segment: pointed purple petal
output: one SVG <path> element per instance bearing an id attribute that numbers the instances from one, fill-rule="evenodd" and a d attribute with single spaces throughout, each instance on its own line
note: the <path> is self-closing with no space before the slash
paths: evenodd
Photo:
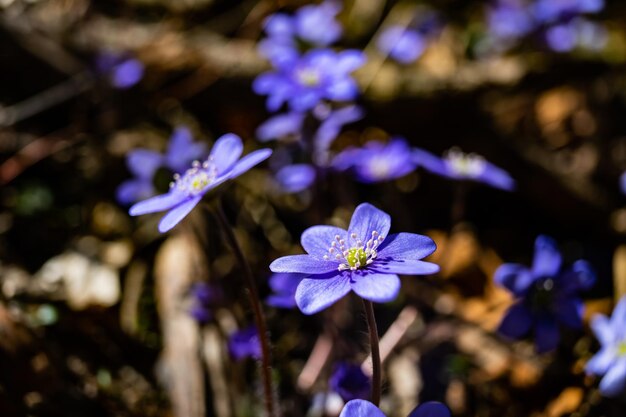
<path id="1" fill-rule="evenodd" d="M 240 157 L 243 150 L 243 145 L 241 140 L 237 135 L 231 134 L 225 134 L 216 141 L 211 151 L 210 156 L 215 164 L 218 174 L 221 175 L 229 171 Z"/>
<path id="2" fill-rule="evenodd" d="M 589 360 L 585 366 L 585 371 L 589 374 L 599 375 L 603 375 L 612 367 L 614 363 L 617 359 L 613 346 L 608 346 L 601 349 Z"/>
<path id="3" fill-rule="evenodd" d="M 356 233 L 357 238 L 365 242 L 371 238 L 374 231 L 378 233 L 378 235 L 384 239 L 387 235 L 390 228 L 391 220 L 390 216 L 386 213 L 380 210 L 368 203 L 363 203 L 357 206 L 352 216 L 348 231 L 351 234 Z"/>
<path id="4" fill-rule="evenodd" d="M 299 273 L 311 275 L 316 274 L 324 274 L 332 272 L 338 272 L 338 263 L 315 258 L 315 257 L 308 255 L 292 255 L 290 256 L 285 256 L 277 259 L 272 262 L 269 267 L 272 272 L 276 272 Z"/>
<path id="5" fill-rule="evenodd" d="M 347 274 L 343 274 L 334 276 L 330 278 L 318 279 L 305 278 L 299 285 L 296 291 L 295 297 L 297 305 L 303 313 L 309 315 L 314 314 L 330 306 L 347 294 L 350 290 L 350 280 Z"/>
<path id="6" fill-rule="evenodd" d="M 329 248 L 331 248 L 331 244 L 336 241 L 335 238 L 337 235 L 341 239 L 347 239 L 347 233 L 345 230 L 338 227 L 322 225 L 320 226 L 314 226 L 307 229 L 301 234 L 301 244 L 307 253 L 316 257 L 322 259 L 324 255 L 328 255 L 332 260 L 335 256 L 329 253 Z M 334 252 L 336 255 L 337 251 Z"/>
<path id="7" fill-rule="evenodd" d="M 527 307 L 521 303 L 518 303 L 511 306 L 503 318 L 497 331 L 504 336 L 515 340 L 519 339 L 525 335 L 530 330 L 532 323 L 532 318 L 531 313 Z"/>
<path id="8" fill-rule="evenodd" d="M 451 413 L 447 406 L 442 403 L 434 401 L 430 401 L 432 402 L 427 402 L 420 405 L 410 413 L 408 417 L 451 417 Z"/>
<path id="9" fill-rule="evenodd" d="M 590 326 L 595 336 L 601 344 L 603 346 L 608 346 L 612 344 L 615 340 L 616 335 L 613 329 L 612 329 L 610 320 L 607 316 L 600 314 L 596 314 L 591 318 Z"/>
<path id="10" fill-rule="evenodd" d="M 388 302 L 394 300 L 398 295 L 400 288 L 400 280 L 398 276 L 394 274 L 380 273 L 369 273 L 367 272 L 361 275 L 353 272 L 351 285 L 353 291 L 362 298 L 375 302 Z"/>
<path id="11" fill-rule="evenodd" d="M 272 149 L 261 149 L 251 153 L 247 155 L 237 162 L 230 172 L 229 175 L 230 179 L 233 179 L 246 172 L 253 167 L 267 159 L 272 153 Z"/>
<path id="12" fill-rule="evenodd" d="M 622 393 L 626 387 L 626 358 L 622 357 L 617 362 L 617 363 L 610 368 L 602 379 L 599 386 L 600 392 L 607 397 L 613 397 Z"/>
<path id="13" fill-rule="evenodd" d="M 164 233 L 168 231 L 178 224 L 200 201 L 204 195 L 198 195 L 182 203 L 171 210 L 162 218 L 158 226 L 159 232 Z"/>
<path id="14" fill-rule="evenodd" d="M 484 169 L 480 175 L 475 179 L 482 182 L 490 185 L 496 188 L 499 188 L 508 191 L 513 191 L 515 188 L 515 180 L 505 171 L 488 162 L 485 162 Z"/>
<path id="15" fill-rule="evenodd" d="M 421 259 L 430 255 L 436 250 L 436 244 L 432 239 L 426 236 L 412 233 L 400 233 L 389 235 L 378 249 L 378 256 L 381 258 L 391 258 L 397 260 L 412 259 L 414 260 Z"/>
<path id="16" fill-rule="evenodd" d="M 339 417 L 385 417 L 385 416 L 380 409 L 368 401 L 358 399 L 356 400 L 352 400 L 347 403 L 342 410 Z"/>
<path id="17" fill-rule="evenodd" d="M 412 152 L 411 157 L 413 161 L 418 167 L 422 167 L 427 170 L 437 175 L 448 177 L 452 177 L 445 161 L 441 158 L 429 152 L 419 148 L 413 148 Z"/>
<path id="18" fill-rule="evenodd" d="M 626 332 L 626 296 L 623 296 L 615 307 L 611 316 L 611 326 L 614 331 L 617 329 L 624 329 L 622 335 Z"/>
<path id="19" fill-rule="evenodd" d="M 439 272 L 440 268 L 439 266 L 433 263 L 411 259 L 399 259 L 377 258 L 368 268 L 374 271 L 384 273 L 410 275 L 424 275 L 433 274 Z"/>
<path id="20" fill-rule="evenodd" d="M 188 198 L 185 194 L 174 192 L 170 192 L 170 193 L 159 195 L 135 204 L 129 208 L 129 214 L 132 216 L 136 216 L 151 213 L 159 212 L 167 210 L 179 204 L 183 201 Z"/>
<path id="21" fill-rule="evenodd" d="M 547 236 L 541 235 L 537 237 L 535 244 L 535 252 L 532 267 L 532 274 L 537 277 L 554 277 L 559 272 L 562 261 L 561 255 L 554 240 Z"/>
<path id="22" fill-rule="evenodd" d="M 495 283 L 508 289 L 516 296 L 521 296 L 527 293 L 528 290 L 532 284 L 536 279 L 530 272 L 528 268 L 522 265 L 516 264 L 503 264 L 495 271 L 494 278 Z"/>

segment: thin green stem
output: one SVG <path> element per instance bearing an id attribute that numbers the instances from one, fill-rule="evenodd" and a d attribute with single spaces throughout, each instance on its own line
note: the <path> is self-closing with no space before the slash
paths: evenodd
<path id="1" fill-rule="evenodd" d="M 271 368 L 270 350 L 266 323 L 253 274 L 251 269 L 223 210 L 220 202 L 217 202 L 215 211 L 221 227 L 228 241 L 234 252 L 239 264 L 243 268 L 247 289 L 248 298 L 253 311 L 254 318 L 260 339 L 262 356 L 261 360 L 265 405 L 268 417 L 274 417 L 274 407 Z"/>
<path id="2" fill-rule="evenodd" d="M 381 366 L 378 331 L 375 318 L 373 305 L 371 301 L 363 299 L 363 304 L 369 331 L 370 342 L 372 362 L 372 376 L 371 401 L 374 405 L 378 406 L 380 402 L 382 381 L 381 370 Z"/>

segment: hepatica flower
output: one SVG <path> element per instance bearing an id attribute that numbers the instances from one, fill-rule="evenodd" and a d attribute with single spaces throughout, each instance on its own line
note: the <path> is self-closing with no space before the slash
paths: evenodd
<path id="1" fill-rule="evenodd" d="M 340 170 L 352 170 L 359 181 L 367 183 L 372 183 L 391 180 L 402 177 L 415 170 L 416 166 L 411 153 L 411 149 L 406 141 L 400 138 L 394 138 L 387 144 L 377 141 L 371 141 L 361 148 L 348 148 L 340 153 L 333 159 L 332 164 L 333 168 Z"/>
<path id="2" fill-rule="evenodd" d="M 260 359 L 262 355 L 261 350 L 261 346 L 258 332 L 255 326 L 250 326 L 250 327 L 237 331 L 230 335 L 228 343 L 228 350 L 232 358 L 238 361 L 250 357 L 256 359 Z"/>
<path id="3" fill-rule="evenodd" d="M 266 304 L 267 304 L 273 307 L 282 308 L 292 308 L 296 307 L 295 295 L 297 287 L 306 275 L 302 274 L 282 273 L 274 273 L 269 280 L 269 286 L 273 292 L 266 300 Z"/>
<path id="4" fill-rule="evenodd" d="M 371 380 L 362 370 L 360 365 L 344 362 L 340 362 L 335 366 L 329 382 L 331 390 L 339 394 L 344 401 L 349 401 L 355 399 L 368 398 L 371 388 Z"/>
<path id="5" fill-rule="evenodd" d="M 368 401 L 356 399 L 348 402 L 344 407 L 339 417 L 385 417 L 384 413 L 377 407 Z M 451 417 L 451 414 L 449 410 L 444 404 L 432 401 L 434 402 L 427 402 L 420 405 L 410 413 L 408 417 Z"/>
<path id="6" fill-rule="evenodd" d="M 583 303 L 579 295 L 580 291 L 588 289 L 595 283 L 596 275 L 587 261 L 578 259 L 570 268 L 563 268 L 561 255 L 553 239 L 546 236 L 538 236 L 535 242 L 535 251 L 532 266 L 528 268 L 518 264 L 504 264 L 497 269 L 494 278 L 495 282 L 509 290 L 517 300 L 508 311 L 500 324 L 498 331 L 505 336 L 517 340 L 533 330 L 536 344 L 538 352 L 546 352 L 556 348 L 560 339 L 559 324 L 576 329 L 582 328 Z"/>
<path id="7" fill-rule="evenodd" d="M 219 138 L 214 145 L 208 158 L 202 162 L 197 161 L 193 163 L 192 167 L 182 174 L 175 174 L 168 193 L 139 202 L 130 208 L 129 213 L 133 216 L 164 211 L 168 211 L 159 224 L 159 231 L 164 232 L 168 231 L 181 221 L 202 199 L 208 192 L 225 182 L 233 179 L 244 173 L 270 156 L 272 150 L 264 149 L 255 151 L 240 159 L 243 149 L 242 139 L 233 134 L 226 134 Z"/>
<path id="8" fill-rule="evenodd" d="M 273 272 L 306 274 L 306 276 L 298 286 L 295 295 L 296 302 L 301 311 L 306 314 L 313 314 L 333 304 L 352 290 L 362 298 L 375 302 L 387 302 L 396 298 L 400 288 L 399 274 L 421 275 L 435 273 L 440 269 L 437 265 L 419 260 L 433 253 L 436 248 L 435 243 L 428 237 L 410 233 L 399 233 L 388 236 L 391 220 L 389 215 L 367 203 L 363 203 L 356 208 L 347 231 L 335 226 L 314 226 L 304 231 L 301 237 L 301 243 L 307 254 L 281 257 L 272 262 L 270 268 Z"/>
<path id="9" fill-rule="evenodd" d="M 444 154 L 442 159 L 424 150 L 415 147 L 412 152 L 413 162 L 418 165 L 435 174 L 452 179 L 459 180 L 469 180 L 479 182 L 508 191 L 512 191 L 515 187 L 515 182 L 508 173 L 485 160 L 482 156 L 474 154 L 466 154 L 455 148 L 451 149 Z"/>
<path id="10" fill-rule="evenodd" d="M 322 100 L 347 101 L 354 99 L 358 93 L 358 87 L 356 83 L 351 77 L 351 73 L 363 65 L 365 61 L 365 56 L 361 51 L 349 50 L 338 52 L 328 49 L 314 49 L 301 56 L 288 58 L 280 62 L 275 71 L 262 74 L 257 77 L 253 84 L 253 88 L 256 93 L 262 95 L 268 95 L 267 108 L 271 111 L 277 111 L 286 101 L 292 110 L 300 112 L 310 110 Z"/>
<path id="11" fill-rule="evenodd" d="M 121 89 L 127 89 L 137 84 L 143 77 L 145 68 L 142 62 L 128 54 L 123 53 L 105 52 L 97 56 L 96 64 L 97 70 L 102 74 L 107 76 L 112 86 Z"/>
<path id="12" fill-rule="evenodd" d="M 626 388 L 626 297 L 622 297 L 614 310 L 611 318 L 600 314 L 593 316 L 591 323 L 591 327 L 596 337 L 599 341 L 601 345 L 601 349 L 586 365 L 585 369 L 587 373 L 598 375 L 603 375 L 599 388 L 602 394 L 609 397 L 613 397 L 623 393 Z"/>
<path id="13" fill-rule="evenodd" d="M 489 32 L 498 39 L 503 40 L 513 40 L 524 36 L 535 30 L 535 22 L 531 11 L 526 1 L 522 0 L 498 0 L 488 7 L 487 14 L 487 23 Z"/>
<path id="14" fill-rule="evenodd" d="M 174 173 L 184 171 L 193 160 L 205 156 L 207 151 L 205 143 L 194 142 L 190 130 L 185 127 L 177 127 L 171 137 L 165 155 L 149 149 L 136 149 L 129 152 L 126 161 L 129 171 L 134 174 L 134 178 L 124 182 L 117 188 L 117 200 L 123 204 L 127 204 L 151 197 L 156 194 L 155 184 L 155 176 L 160 168 L 164 168 Z"/>

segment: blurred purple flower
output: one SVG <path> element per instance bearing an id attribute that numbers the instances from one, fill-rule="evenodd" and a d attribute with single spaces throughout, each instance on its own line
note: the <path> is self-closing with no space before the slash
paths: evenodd
<path id="1" fill-rule="evenodd" d="M 372 183 L 391 180 L 402 177 L 415 170 L 416 166 L 413 160 L 410 147 L 404 139 L 400 138 L 394 138 L 387 144 L 377 141 L 371 141 L 367 143 L 361 148 L 347 148 L 336 156 L 330 165 L 337 170 L 346 170 L 350 169 L 354 171 L 357 180 L 367 183 Z"/>
<path id="2" fill-rule="evenodd" d="M 295 15 L 295 32 L 301 39 L 317 46 L 324 47 L 333 43 L 339 39 L 342 33 L 342 28 L 336 17 L 341 9 L 341 4 L 337 1 L 327 0 L 322 3 L 317 5 L 307 5 L 299 9 Z"/>
<path id="3" fill-rule="evenodd" d="M 340 362 L 335 366 L 329 382 L 331 390 L 339 394 L 344 401 L 367 398 L 369 397 L 371 388 L 371 380 L 362 370 L 360 365 L 344 362 Z"/>
<path id="4" fill-rule="evenodd" d="M 143 77 L 145 68 L 142 62 L 125 53 L 104 52 L 99 55 L 96 60 L 96 65 L 98 72 L 108 77 L 112 86 L 121 89 L 127 89 L 137 84 Z"/>
<path id="5" fill-rule="evenodd" d="M 254 359 L 260 359 L 262 355 L 259 335 L 255 326 L 251 326 L 244 329 L 237 331 L 230 335 L 228 343 L 228 348 L 230 356 L 237 361 L 250 357 Z"/>
<path id="6" fill-rule="evenodd" d="M 536 0 L 532 8 L 535 19 L 541 24 L 558 22 L 559 21 L 566 21 L 582 14 L 599 13 L 604 7 L 604 0 Z"/>
<path id="7" fill-rule="evenodd" d="M 254 80 L 253 89 L 258 95 L 268 95 L 267 108 L 271 111 L 277 111 L 286 101 L 292 110 L 300 112 L 310 110 L 322 100 L 347 101 L 354 99 L 358 93 L 358 86 L 349 74 L 364 64 L 365 56 L 361 51 L 351 50 L 336 52 L 329 49 L 312 50 L 300 57 L 286 60 L 276 67 L 276 71 L 268 72 L 260 75 Z"/>
<path id="8" fill-rule="evenodd" d="M 274 273 L 269 280 L 269 285 L 273 293 L 266 300 L 266 304 L 278 308 L 292 308 L 296 307 L 295 294 L 297 287 L 306 275 L 304 274 L 280 273 Z"/>
<path id="9" fill-rule="evenodd" d="M 588 374 L 603 375 L 599 388 L 601 393 L 608 397 L 614 397 L 623 393 L 626 388 L 626 297 L 622 297 L 614 310 L 611 319 L 604 315 L 598 314 L 593 317 L 591 321 L 591 328 L 601 345 L 599 352 L 587 362 L 585 369 Z"/>
<path id="10" fill-rule="evenodd" d="M 578 47 L 589 50 L 600 50 L 605 46 L 608 39 L 606 29 L 601 25 L 582 19 L 575 19 L 568 22 L 550 27 L 545 32 L 545 39 L 548 47 L 556 52 L 568 52 Z"/>
<path id="11" fill-rule="evenodd" d="M 190 293 L 192 300 L 191 308 L 190 308 L 189 313 L 194 319 L 200 323 L 207 323 L 212 317 L 212 305 L 219 297 L 219 293 L 217 289 L 204 282 L 193 283 L 190 289 Z"/>
<path id="12" fill-rule="evenodd" d="M 359 107 L 355 105 L 349 105 L 336 110 L 330 111 L 325 114 L 318 114 L 318 118 L 322 121 L 313 138 L 314 148 L 314 159 L 317 164 L 326 165 L 328 157 L 327 153 L 332 144 L 346 124 L 350 124 L 363 118 L 363 110 Z"/>
<path id="13" fill-rule="evenodd" d="M 291 137 L 299 140 L 301 136 L 304 120 L 307 114 L 300 112 L 288 112 L 290 113 L 279 114 L 272 117 L 267 120 L 258 127 L 256 131 L 256 135 L 260 142 L 264 142 Z"/>
<path id="14" fill-rule="evenodd" d="M 516 264 L 504 264 L 497 269 L 494 276 L 495 283 L 509 290 L 517 299 L 504 316 L 498 330 L 503 335 L 512 339 L 520 339 L 533 329 L 538 352 L 546 352 L 556 348 L 559 341 L 559 323 L 571 328 L 577 329 L 582 327 L 583 304 L 578 293 L 591 287 L 596 279 L 595 273 L 589 263 L 583 260 L 577 260 L 570 268 L 562 269 L 562 258 L 554 240 L 546 236 L 540 236 L 536 238 L 534 258 L 531 268 Z"/>
<path id="15" fill-rule="evenodd" d="M 296 302 L 301 311 L 306 314 L 314 314 L 330 306 L 351 291 L 363 298 L 375 302 L 387 302 L 396 298 L 400 288 L 399 274 L 423 275 L 435 273 L 440 269 L 437 265 L 419 260 L 433 253 L 436 248 L 435 244 L 429 237 L 410 233 L 401 233 L 388 236 L 391 220 L 389 215 L 367 203 L 363 203 L 355 209 L 348 230 L 332 226 L 314 226 L 304 231 L 301 237 L 301 243 L 307 254 L 281 257 L 272 262 L 270 268 L 273 272 L 306 274 L 296 291 Z"/>
<path id="16" fill-rule="evenodd" d="M 366 400 L 356 399 L 348 402 L 344 407 L 339 417 L 385 417 L 381 410 L 373 404 Z M 420 405 L 410 413 L 408 417 L 451 417 L 451 414 L 448 408 L 442 403 L 432 401 L 434 402 L 427 402 Z"/>
<path id="17" fill-rule="evenodd" d="M 403 64 L 408 64 L 416 61 L 422 54 L 426 48 L 427 40 L 425 36 L 417 31 L 412 29 L 399 26 L 393 26 L 388 28 L 382 33 L 377 42 L 377 47 L 382 53 Z"/>
<path id="18" fill-rule="evenodd" d="M 130 172 L 134 174 L 134 178 L 124 182 L 117 188 L 117 200 L 122 204 L 128 204 L 151 197 L 157 193 L 154 184 L 154 176 L 159 168 L 165 168 L 175 173 L 184 171 L 192 161 L 205 155 L 207 150 L 206 144 L 199 142 L 194 142 L 190 130 L 185 127 L 177 127 L 171 136 L 165 154 L 146 149 L 137 149 L 130 151 L 127 155 L 126 163 Z"/>
<path id="19" fill-rule="evenodd" d="M 304 190 L 310 187 L 315 182 L 316 176 L 316 170 L 312 165 L 306 164 L 295 164 L 293 165 L 289 165 L 282 168 L 275 174 L 276 181 L 284 192 L 291 193 L 296 193 Z"/>
<path id="20" fill-rule="evenodd" d="M 622 193 L 626 194 L 626 172 L 625 172 L 621 174 L 619 180 L 620 189 Z"/>
<path id="21" fill-rule="evenodd" d="M 134 216 L 169 210 L 159 223 L 159 231 L 163 233 L 171 229 L 183 219 L 202 199 L 206 193 L 227 181 L 235 178 L 244 173 L 270 156 L 272 151 L 268 149 L 257 150 L 240 159 L 243 148 L 242 140 L 234 134 L 226 134 L 219 138 L 215 143 L 208 158 L 202 163 L 196 161 L 183 175 L 175 174 L 173 182 L 168 193 L 151 198 L 137 203 L 130 208 L 129 213 Z"/>
<path id="22" fill-rule="evenodd" d="M 502 190 L 512 191 L 515 187 L 515 182 L 507 172 L 493 165 L 485 160 L 482 156 L 474 154 L 465 154 L 454 147 L 445 153 L 442 159 L 433 154 L 422 149 L 417 148 L 413 148 L 412 153 L 412 159 L 415 164 L 424 168 L 430 172 L 448 178 L 458 180 L 470 180 L 483 183 Z"/>
<path id="23" fill-rule="evenodd" d="M 488 7 L 487 14 L 487 22 L 489 33 L 495 37 L 504 40 L 511 40 L 520 38 L 530 33 L 535 29 L 535 23 L 531 12 L 526 1 L 522 0 L 498 0 Z"/>

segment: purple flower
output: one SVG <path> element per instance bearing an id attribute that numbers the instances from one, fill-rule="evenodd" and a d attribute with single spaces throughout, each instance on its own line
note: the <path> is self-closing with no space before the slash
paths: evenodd
<path id="1" fill-rule="evenodd" d="M 626 194 L 626 172 L 625 172 L 621 174 L 619 180 L 620 189 L 622 193 Z"/>
<path id="2" fill-rule="evenodd" d="M 313 314 L 322 310 L 333 304 L 352 290 L 362 298 L 375 302 L 387 302 L 396 298 L 400 288 L 399 274 L 421 275 L 435 273 L 440 269 L 437 265 L 419 260 L 433 253 L 436 248 L 435 243 L 428 237 L 410 233 L 401 233 L 388 236 L 391 220 L 389 215 L 367 203 L 363 203 L 356 208 L 347 231 L 338 227 L 330 226 L 314 226 L 304 231 L 301 237 L 301 243 L 307 254 L 281 257 L 272 262 L 269 268 L 274 272 L 307 274 L 296 289 L 296 302 L 301 311 L 306 314 Z"/>
<path id="3" fill-rule="evenodd" d="M 230 356 L 237 361 L 250 357 L 258 360 L 262 356 L 260 340 L 256 326 L 250 326 L 250 327 L 237 331 L 230 335 L 228 343 L 228 348 Z"/>
<path id="4" fill-rule="evenodd" d="M 599 388 L 601 393 L 608 397 L 614 397 L 623 393 L 626 387 L 626 297 L 622 297 L 614 310 L 611 318 L 600 314 L 594 316 L 590 325 L 595 335 L 600 342 L 601 346 L 600 350 L 594 357 L 590 359 L 585 368 L 586 372 L 590 374 L 603 375 Z"/>
<path id="5" fill-rule="evenodd" d="M 338 136 L 344 125 L 349 124 L 362 119 L 364 114 L 362 109 L 355 105 L 351 105 L 335 110 L 323 113 L 318 110 L 317 115 L 321 122 L 313 138 L 314 148 L 314 159 L 317 164 L 326 165 L 328 158 L 328 151 L 334 141 Z"/>
<path id="6" fill-rule="evenodd" d="M 301 112 L 291 112 L 287 113 L 276 115 L 267 120 L 258 127 L 256 131 L 256 135 L 260 142 L 265 142 L 278 139 L 290 138 L 300 139 L 304 121 L 306 114 Z"/>
<path id="7" fill-rule="evenodd" d="M 526 2 L 522 0 L 499 0 L 489 7 L 487 13 L 487 23 L 489 31 L 494 37 L 504 40 L 513 40 L 525 36 L 535 29 L 535 23 L 531 12 Z"/>
<path id="8" fill-rule="evenodd" d="M 119 53 L 107 52 L 99 55 L 96 61 L 96 65 L 99 72 L 109 77 L 111 85 L 120 89 L 126 89 L 131 87 L 138 83 L 143 77 L 145 68 L 142 62 L 125 53 Z"/>
<path id="9" fill-rule="evenodd" d="M 549 48 L 557 52 L 568 52 L 578 47 L 590 50 L 598 50 L 602 48 L 606 45 L 607 39 L 606 29 L 600 25 L 583 19 L 575 19 L 565 23 L 553 26 L 545 30 L 545 39 Z"/>
<path id="10" fill-rule="evenodd" d="M 189 313 L 195 320 L 201 323 L 207 323 L 212 317 L 211 306 L 219 297 L 219 293 L 217 289 L 204 282 L 199 282 L 192 285 L 190 289 L 190 294 L 192 298 L 192 304 Z"/>
<path id="11" fill-rule="evenodd" d="M 581 14 L 600 12 L 604 7 L 604 0 L 537 0 L 533 7 L 533 13 L 536 20 L 541 23 L 550 23 L 558 21 L 568 20 Z"/>
<path id="12" fill-rule="evenodd" d="M 408 64 L 416 61 L 422 54 L 426 48 L 427 40 L 425 36 L 417 31 L 412 29 L 399 26 L 393 26 L 386 29 L 377 41 L 377 46 L 380 51 L 401 63 Z"/>
<path id="13" fill-rule="evenodd" d="M 151 197 L 157 193 L 154 184 L 154 177 L 159 168 L 165 168 L 175 173 L 184 171 L 193 160 L 206 155 L 206 145 L 200 142 L 194 143 L 190 130 L 185 127 L 179 127 L 174 130 L 165 154 L 146 149 L 137 149 L 129 152 L 126 161 L 129 170 L 135 177 L 124 182 L 117 188 L 117 200 L 122 204 L 127 204 Z"/>
<path id="14" fill-rule="evenodd" d="M 303 40 L 311 43 L 317 46 L 327 46 L 338 40 L 342 33 L 342 28 L 340 24 L 336 19 L 337 14 L 341 11 L 341 6 L 339 2 L 327 0 L 318 5 L 308 5 L 300 8 L 295 15 L 295 33 Z"/>
<path id="15" fill-rule="evenodd" d="M 356 399 L 348 402 L 344 407 L 339 417 L 385 417 L 381 410 L 373 404 L 366 400 Z M 408 417 L 451 417 L 450 411 L 444 404 L 432 401 L 434 402 L 427 402 L 420 405 L 410 413 Z"/>
<path id="16" fill-rule="evenodd" d="M 508 289 L 515 296 L 516 301 L 506 313 L 498 329 L 501 334 L 512 339 L 519 339 L 533 329 L 538 352 L 545 352 L 555 349 L 559 341 L 559 323 L 577 329 L 582 327 L 582 318 L 583 304 L 578 293 L 589 288 L 594 284 L 596 277 L 589 263 L 583 260 L 576 261 L 570 268 L 563 269 L 561 256 L 553 239 L 546 236 L 540 236 L 536 238 L 534 258 L 531 268 L 516 264 L 504 264 L 497 269 L 494 278 L 496 283 Z"/>
<path id="17" fill-rule="evenodd" d="M 281 308 L 292 308 L 296 307 L 295 295 L 297 287 L 306 275 L 304 274 L 280 273 L 274 273 L 269 280 L 269 285 L 273 293 L 266 299 L 266 303 L 272 307 Z"/>
<path id="18" fill-rule="evenodd" d="M 415 147 L 412 151 L 413 162 L 431 172 L 438 175 L 457 180 L 470 180 L 484 183 L 493 187 L 511 191 L 515 188 L 515 182 L 508 173 L 486 161 L 482 156 L 474 154 L 465 154 L 454 147 L 445 153 L 442 159 L 429 152 Z"/>
<path id="19" fill-rule="evenodd" d="M 344 362 L 340 362 L 335 367 L 330 379 L 330 388 L 341 396 L 344 401 L 348 401 L 356 399 L 369 398 L 371 387 L 371 380 L 362 370 L 360 365 Z"/>
<path id="20" fill-rule="evenodd" d="M 257 150 L 244 157 L 239 159 L 243 150 L 242 140 L 234 134 L 226 134 L 219 138 L 215 143 L 208 158 L 202 163 L 197 161 L 183 175 L 175 174 L 173 182 L 168 193 L 142 201 L 132 206 L 129 211 L 130 215 L 135 216 L 154 212 L 169 211 L 162 219 L 159 224 L 159 231 L 164 232 L 168 231 L 181 221 L 202 199 L 206 193 L 227 181 L 235 178 L 244 173 L 270 156 L 272 151 L 268 149 Z"/>
<path id="21" fill-rule="evenodd" d="M 295 164 L 293 165 L 289 165 L 282 168 L 275 174 L 275 179 L 283 191 L 289 193 L 296 193 L 304 190 L 310 187 L 314 182 L 316 178 L 316 172 L 314 166 L 307 164 Z"/>
<path id="22" fill-rule="evenodd" d="M 411 154 L 411 149 L 406 141 L 400 138 L 394 138 L 387 144 L 377 141 L 371 141 L 361 148 L 348 148 L 336 156 L 332 161 L 332 165 L 335 169 L 342 170 L 352 169 L 354 172 L 358 181 L 368 183 L 372 183 L 391 180 L 402 177 L 413 171 L 416 167 Z"/>
<path id="23" fill-rule="evenodd" d="M 361 51 L 351 50 L 336 52 L 329 49 L 312 50 L 300 57 L 294 57 L 286 59 L 277 66 L 276 71 L 265 73 L 258 76 L 253 83 L 253 88 L 256 93 L 262 95 L 268 95 L 267 108 L 271 111 L 277 111 L 286 101 L 292 110 L 301 112 L 311 109 L 322 100 L 345 101 L 354 99 L 358 93 L 358 87 L 355 81 L 350 77 L 350 73 L 364 64 L 365 56 Z"/>

